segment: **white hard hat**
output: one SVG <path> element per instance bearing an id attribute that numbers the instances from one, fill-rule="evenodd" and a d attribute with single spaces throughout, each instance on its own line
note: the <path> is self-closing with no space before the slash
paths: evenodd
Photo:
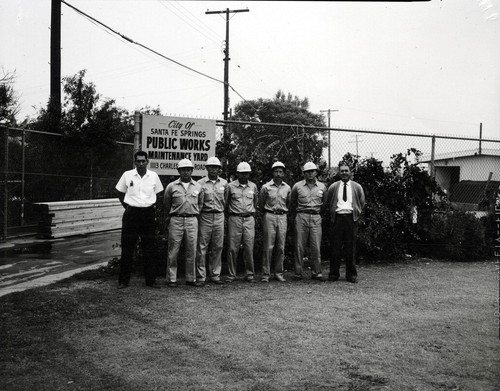
<path id="1" fill-rule="evenodd" d="M 272 166 L 272 170 L 274 170 L 276 168 L 281 168 L 285 169 L 285 165 L 281 162 L 280 161 L 276 161 Z"/>
<path id="2" fill-rule="evenodd" d="M 237 172 L 251 172 L 251 168 L 249 164 L 246 162 L 242 162 L 238 164 L 237 168 Z"/>
<path id="3" fill-rule="evenodd" d="M 188 159 L 183 159 L 179 161 L 177 169 L 185 168 L 194 168 L 193 163 Z"/>
<path id="4" fill-rule="evenodd" d="M 208 166 L 222 166 L 220 160 L 216 157 L 211 157 L 206 161 L 205 165 Z"/>
<path id="5" fill-rule="evenodd" d="M 307 162 L 303 167 L 303 172 L 311 170 L 316 170 L 318 169 L 316 165 L 312 162 Z"/>

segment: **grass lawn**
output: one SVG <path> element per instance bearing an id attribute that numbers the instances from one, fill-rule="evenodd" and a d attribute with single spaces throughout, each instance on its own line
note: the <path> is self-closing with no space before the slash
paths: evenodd
<path id="1" fill-rule="evenodd" d="M 359 284 L 351 284 L 343 280 L 336 282 L 291 281 L 290 274 L 286 283 L 251 284 L 240 281 L 222 286 L 207 285 L 203 289 L 181 285 L 177 288 L 145 289 L 142 278 L 136 277 L 127 290 L 117 290 L 116 278 L 102 271 L 83 274 L 47 287 L 11 294 L 0 298 L 0 390 L 263 390 L 396 390 L 498 390 L 500 382 L 500 351 L 498 317 L 499 273 L 495 262 L 455 263 L 419 260 L 399 264 L 359 266 Z"/>

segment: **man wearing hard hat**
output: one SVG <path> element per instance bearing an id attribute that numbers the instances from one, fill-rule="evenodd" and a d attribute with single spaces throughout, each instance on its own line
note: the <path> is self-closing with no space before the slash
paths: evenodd
<path id="1" fill-rule="evenodd" d="M 203 201 L 202 196 L 201 185 L 191 178 L 194 166 L 190 160 L 186 159 L 181 159 L 178 164 L 179 179 L 169 183 L 165 191 L 164 202 L 164 210 L 167 215 L 168 237 L 167 280 L 168 287 L 173 287 L 177 286 L 177 260 L 180 247 L 182 242 L 184 242 L 186 266 L 185 276 L 187 285 L 198 286 L 203 286 L 203 283 L 196 282 L 196 265 L 195 261 L 198 232 L 198 217 Z"/>
<path id="2" fill-rule="evenodd" d="M 255 233 L 255 226 L 254 213 L 255 215 L 258 199 L 258 193 L 257 186 L 249 180 L 251 169 L 250 165 L 246 162 L 240 162 L 237 167 L 237 179 L 229 183 L 228 187 L 226 203 L 226 209 L 228 213 L 228 254 L 227 258 L 228 266 L 228 273 L 227 282 L 231 282 L 236 279 L 237 265 L 237 259 L 240 245 L 243 241 L 243 256 L 245 268 L 245 280 L 249 282 L 255 282 L 254 277 L 254 263 L 253 252 Z"/>
<path id="3" fill-rule="evenodd" d="M 291 193 L 291 210 L 292 214 L 295 218 L 295 252 L 294 256 L 295 270 L 294 279 L 299 280 L 303 278 L 304 254 L 304 250 L 307 244 L 309 244 L 310 252 L 310 256 L 312 263 L 312 279 L 322 280 L 321 256 L 322 222 L 321 212 L 327 196 L 326 186 L 321 182 L 316 179 L 318 167 L 313 162 L 307 162 L 303 167 L 303 174 L 305 179 L 296 183 L 293 187 Z"/>
<path id="4" fill-rule="evenodd" d="M 262 273 L 261 282 L 269 282 L 272 256 L 274 248 L 276 247 L 276 257 L 274 261 L 274 276 L 277 281 L 284 282 L 283 271 L 284 265 L 284 249 L 287 230 L 287 216 L 290 200 L 291 189 L 289 185 L 283 181 L 285 166 L 282 162 L 277 161 L 272 165 L 273 179 L 262 186 L 259 197 L 259 205 L 260 209 L 263 214 L 263 244 Z"/>
<path id="5" fill-rule="evenodd" d="M 221 270 L 221 256 L 223 248 L 224 234 L 224 216 L 225 202 L 228 185 L 227 181 L 219 176 L 219 171 L 221 168 L 221 161 L 216 157 L 210 157 L 206 162 L 205 166 L 207 171 L 207 176 L 197 181 L 201 186 L 203 197 L 203 202 L 200 213 L 199 224 L 199 230 L 196 260 L 196 278 L 198 282 L 205 282 L 206 278 L 206 261 L 208 248 L 211 247 L 211 252 L 209 258 L 209 272 L 210 280 L 216 284 L 224 284 L 220 278 Z"/>

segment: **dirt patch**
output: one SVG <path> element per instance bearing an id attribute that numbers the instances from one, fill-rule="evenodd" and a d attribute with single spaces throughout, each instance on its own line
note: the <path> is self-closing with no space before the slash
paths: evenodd
<path id="1" fill-rule="evenodd" d="M 360 283 L 295 281 L 249 284 L 241 281 L 221 286 L 164 288 L 159 290 L 145 289 L 142 279 L 136 278 L 128 289 L 116 290 L 116 278 L 94 273 L 89 281 L 78 277 L 46 287 L 0 297 L 1 315 L 1 360 L 0 389 L 5 390 L 24 390 L 32 388 L 51 390 L 331 390 L 495 390 L 499 383 L 498 298 L 498 271 L 494 262 L 458 263 L 415 261 L 406 264 L 360 266 Z"/>

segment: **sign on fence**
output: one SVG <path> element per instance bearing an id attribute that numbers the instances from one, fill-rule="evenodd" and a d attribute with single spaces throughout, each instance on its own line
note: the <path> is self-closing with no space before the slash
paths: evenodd
<path id="1" fill-rule="evenodd" d="M 178 175 L 177 164 L 181 159 L 186 158 L 192 161 L 194 166 L 193 176 L 206 176 L 205 165 L 206 160 L 211 156 L 215 156 L 215 144 L 216 122 L 217 121 L 206 119 L 149 115 L 142 115 L 142 149 L 148 153 L 149 164 L 149 168 L 160 175 Z"/>

